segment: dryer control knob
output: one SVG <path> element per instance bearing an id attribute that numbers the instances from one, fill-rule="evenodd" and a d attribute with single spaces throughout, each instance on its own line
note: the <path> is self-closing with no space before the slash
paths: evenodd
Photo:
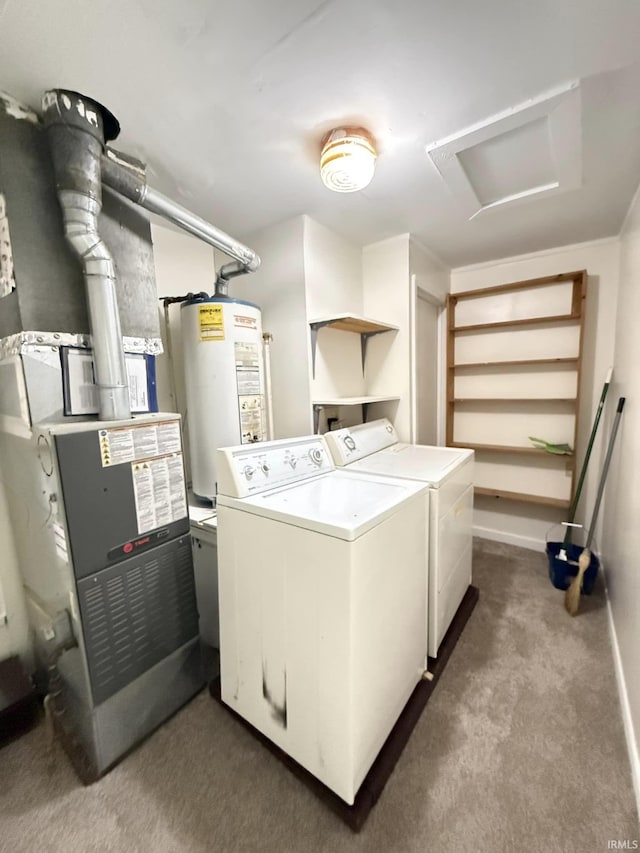
<path id="1" fill-rule="evenodd" d="M 355 441 L 352 436 L 348 435 L 346 436 L 345 436 L 343 440 L 345 445 L 348 449 L 352 451 L 356 449 L 356 445 Z"/>
<path id="2" fill-rule="evenodd" d="M 252 466 L 248 465 L 246 465 L 243 470 L 242 472 L 248 481 L 249 480 L 250 480 L 255 472 L 255 470 Z"/>

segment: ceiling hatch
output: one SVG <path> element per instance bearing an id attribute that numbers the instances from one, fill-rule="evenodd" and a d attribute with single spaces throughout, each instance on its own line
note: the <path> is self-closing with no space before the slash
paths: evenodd
<path id="1" fill-rule="evenodd" d="M 489 210 L 578 188 L 581 183 L 581 115 L 579 82 L 572 82 L 511 108 L 426 147 L 427 154 L 469 219 Z"/>

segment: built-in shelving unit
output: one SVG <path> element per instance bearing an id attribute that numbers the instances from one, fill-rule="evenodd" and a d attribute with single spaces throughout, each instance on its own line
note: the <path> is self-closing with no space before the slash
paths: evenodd
<path id="1" fill-rule="evenodd" d="M 575 477 L 575 454 L 556 455 L 529 444 L 529 434 L 575 448 L 577 436 L 585 298 L 587 279 L 586 270 L 452 294 L 448 298 L 447 365 L 447 446 L 471 448 L 476 451 L 476 494 L 506 501 L 520 501 L 565 509 L 570 505 Z"/>
<path id="2" fill-rule="evenodd" d="M 385 333 L 398 331 L 399 326 L 347 313 L 317 318 L 309 322 L 311 339 L 312 375 L 315 379 L 316 367 L 316 356 L 319 329 L 328 328 L 360 335 L 362 370 L 364 377 L 368 341 L 373 336 Z M 313 411 L 314 431 L 318 432 L 321 409 L 329 407 L 352 406 L 361 405 L 363 420 L 367 419 L 367 406 L 372 403 L 394 401 L 400 400 L 399 396 L 390 395 L 369 395 L 365 394 L 353 396 L 324 396 L 312 400 Z"/>

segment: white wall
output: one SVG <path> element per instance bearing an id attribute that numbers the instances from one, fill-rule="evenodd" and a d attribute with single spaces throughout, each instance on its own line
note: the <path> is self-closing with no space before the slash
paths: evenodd
<path id="1" fill-rule="evenodd" d="M 626 401 L 606 489 L 603 532 L 603 558 L 614 631 L 614 649 L 621 691 L 623 712 L 633 770 L 637 801 L 640 810 L 640 761 L 638 753 L 640 733 L 640 490 L 638 483 L 640 466 L 640 192 L 631 207 L 621 238 L 620 277 L 617 318 L 615 329 L 615 372 L 610 394 L 609 428 L 614 405 L 622 395 Z"/>
<path id="2" fill-rule="evenodd" d="M 306 297 L 307 321 L 347 313 L 363 315 L 362 267 L 362 253 L 361 249 L 328 229 L 308 216 L 304 216 L 304 270 Z M 312 399 L 324 399 L 342 396 L 360 396 L 366 392 L 361 361 L 360 339 L 358 335 L 334 329 L 325 328 L 318 330 L 314 376 L 312 382 Z"/>
<path id="3" fill-rule="evenodd" d="M 310 372 L 305 285 L 304 244 L 305 217 L 299 216 L 250 235 L 245 242 L 260 255 L 262 262 L 257 272 L 233 280 L 230 284 L 229 294 L 256 303 L 262 310 L 263 331 L 272 333 L 271 366 L 275 439 L 312 433 L 312 415 L 310 393 Z M 217 265 L 227 260 L 217 256 Z"/>
<path id="4" fill-rule="evenodd" d="M 619 275 L 619 239 L 606 239 L 455 269 L 451 273 L 451 292 L 457 292 L 583 269 L 589 272 L 584 338 L 579 438 L 576 459 L 579 470 L 607 369 L 613 362 L 616 311 Z M 524 503 L 519 504 L 477 496 L 474 515 L 476 530 L 481 536 L 543 550 L 548 529 L 566 518 L 566 512 Z M 576 520 L 587 523 L 594 503 L 600 465 L 603 457 L 603 426 L 593 452 Z M 596 533 L 599 542 L 599 528 Z"/>
<path id="5" fill-rule="evenodd" d="M 0 466 L 0 598 L 4 603 L 4 608 L 0 600 L 0 661 L 18 653 L 29 666 L 31 659 L 31 646 L 21 578 L 8 513 L 7 500 Z"/>
<path id="6" fill-rule="evenodd" d="M 398 331 L 378 335 L 370 339 L 367 352 L 366 375 L 367 392 L 371 395 L 400 395 L 400 403 L 373 404 L 368 419 L 388 415 L 394 422 L 401 441 L 410 441 L 412 434 L 412 408 L 411 404 L 412 384 L 411 366 L 412 346 L 411 328 L 412 314 L 412 295 L 409 256 L 409 234 L 404 234 L 364 247 L 363 252 L 363 296 L 365 316 L 400 326 Z"/>
<path id="7" fill-rule="evenodd" d="M 411 299 L 411 328 L 413 333 L 411 346 L 412 398 L 412 437 L 415 442 L 421 442 L 419 430 L 425 431 L 425 425 L 430 422 L 426 411 L 435 407 L 437 444 L 445 444 L 445 422 L 446 312 L 444 308 L 451 281 L 451 270 L 439 258 L 412 237 L 409 244 L 409 262 L 412 292 Z M 431 388 L 434 381 L 433 371 L 419 363 L 418 354 L 433 353 L 435 349 L 437 360 L 435 382 L 435 400 Z M 422 341 L 417 339 L 420 330 L 431 328 L 433 316 L 438 313 L 437 341 Z"/>

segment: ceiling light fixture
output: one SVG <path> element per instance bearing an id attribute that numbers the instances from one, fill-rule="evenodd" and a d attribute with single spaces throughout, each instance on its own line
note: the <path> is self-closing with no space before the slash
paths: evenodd
<path id="1" fill-rule="evenodd" d="M 377 154 L 373 137 L 366 129 L 358 127 L 342 127 L 331 130 L 323 139 L 320 163 L 320 172 L 323 183 L 331 190 L 344 193 L 358 191 L 367 186 L 373 178 Z"/>

